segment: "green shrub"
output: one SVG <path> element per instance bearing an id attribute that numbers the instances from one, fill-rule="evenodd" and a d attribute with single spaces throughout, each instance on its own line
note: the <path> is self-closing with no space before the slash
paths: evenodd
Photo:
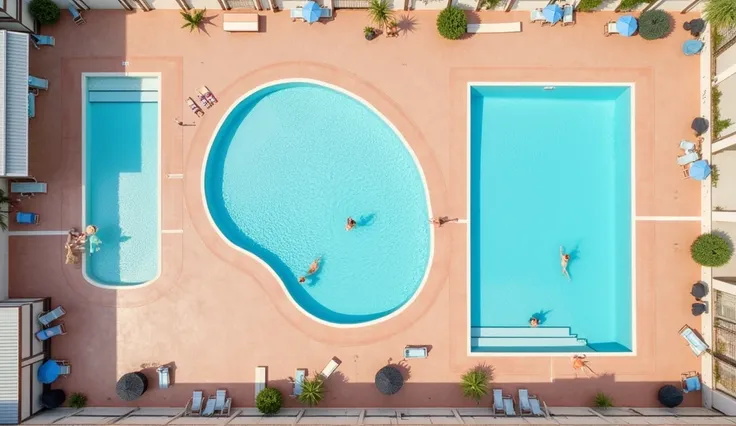
<path id="1" fill-rule="evenodd" d="M 387 27 L 393 20 L 393 12 L 387 0 L 370 0 L 368 11 L 372 22 L 377 25 L 378 28 L 382 30 Z"/>
<path id="2" fill-rule="evenodd" d="M 577 5 L 576 10 L 583 12 L 588 12 L 592 11 L 596 9 L 601 5 L 602 1 L 603 0 L 581 0 L 579 4 Z"/>
<path id="3" fill-rule="evenodd" d="M 274 388 L 265 388 L 256 396 L 256 408 L 262 413 L 266 415 L 271 415 L 277 413 L 280 409 L 282 405 L 282 395 L 280 391 Z"/>
<path id="4" fill-rule="evenodd" d="M 736 2 L 733 0 L 710 0 L 705 3 L 703 11 L 703 16 L 712 26 L 712 32 L 714 27 L 731 28 L 736 27 Z"/>
<path id="5" fill-rule="evenodd" d="M 480 7 L 481 9 L 492 10 L 496 8 L 500 4 L 502 0 L 480 0 Z"/>
<path id="6" fill-rule="evenodd" d="M 302 391 L 298 398 L 299 401 L 309 406 L 315 406 L 320 403 L 324 396 L 324 382 L 320 376 L 313 379 L 303 379 L 302 384 Z"/>
<path id="7" fill-rule="evenodd" d="M 30 14 L 42 25 L 48 25 L 56 23 L 60 17 L 60 8 L 51 0 L 31 0 L 29 6 Z"/>
<path id="8" fill-rule="evenodd" d="M 631 11 L 641 4 L 649 3 L 651 1 L 647 0 L 622 0 L 616 10 L 619 11 Z"/>
<path id="9" fill-rule="evenodd" d="M 710 174 L 711 179 L 711 183 L 714 188 L 717 187 L 718 182 L 719 178 L 719 173 L 717 165 L 713 164 L 711 166 L 711 176 Z"/>
<path id="10" fill-rule="evenodd" d="M 467 26 L 467 19 L 464 11 L 454 6 L 450 6 L 440 12 L 437 19 L 437 27 L 441 36 L 447 39 L 454 40 L 458 39 L 465 34 Z"/>
<path id="11" fill-rule="evenodd" d="M 732 255 L 732 249 L 728 241 L 719 235 L 712 233 L 707 233 L 699 236 L 692 244 L 690 249 L 693 260 L 700 265 L 710 267 L 717 267 L 725 265 L 730 259 Z"/>
<path id="12" fill-rule="evenodd" d="M 76 409 L 84 408 L 87 404 L 87 398 L 84 394 L 79 392 L 71 393 L 68 403 L 69 406 Z"/>
<path id="13" fill-rule="evenodd" d="M 722 119 L 720 115 L 720 103 L 722 94 L 720 90 L 715 86 L 713 85 L 711 95 L 712 102 L 713 124 L 713 140 L 716 141 L 720 138 L 722 132 L 726 129 L 731 126 L 732 122 L 731 119 Z"/>
<path id="14" fill-rule="evenodd" d="M 609 396 L 602 392 L 599 392 L 595 395 L 594 400 L 594 406 L 598 408 L 610 408 L 614 406 L 613 401 Z"/>
<path id="15" fill-rule="evenodd" d="M 672 16 L 667 12 L 662 10 L 656 9 L 643 12 L 639 19 L 639 35 L 646 40 L 653 40 L 663 38 L 668 35 L 671 30 L 672 24 Z"/>
<path id="16" fill-rule="evenodd" d="M 480 399 L 488 393 L 488 387 L 490 380 L 488 367 L 483 366 L 476 366 L 463 375 L 460 384 L 465 397 L 473 399 L 479 404 Z"/>

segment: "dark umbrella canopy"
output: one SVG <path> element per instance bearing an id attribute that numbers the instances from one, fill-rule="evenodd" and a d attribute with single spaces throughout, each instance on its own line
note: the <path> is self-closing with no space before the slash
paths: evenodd
<path id="1" fill-rule="evenodd" d="M 660 403 L 666 407 L 671 408 L 677 407 L 679 405 L 683 402 L 684 396 L 681 390 L 676 387 L 672 385 L 666 385 L 659 389 L 658 395 L 658 399 Z"/>
<path id="2" fill-rule="evenodd" d="M 119 380 L 116 387 L 116 394 L 123 400 L 128 401 L 132 401 L 143 395 L 147 388 L 147 379 L 142 373 L 137 372 L 135 373 L 128 373 L 122 376 Z"/>
<path id="3" fill-rule="evenodd" d="M 398 392 L 402 388 L 404 380 L 400 371 L 396 368 L 392 366 L 386 366 L 377 372 L 375 379 L 375 385 L 380 392 L 386 395 L 392 395 Z"/>
<path id="4" fill-rule="evenodd" d="M 698 117 L 693 120 L 691 127 L 698 135 L 700 135 L 704 133 L 708 130 L 709 125 L 707 120 L 702 117 Z"/>
<path id="5" fill-rule="evenodd" d="M 691 295 L 697 299 L 701 299 L 707 295 L 707 288 L 704 283 L 700 282 L 693 284 L 691 291 Z"/>
<path id="6" fill-rule="evenodd" d="M 692 303 L 692 307 L 691 309 L 692 315 L 697 316 L 699 316 L 706 312 L 706 306 L 703 302 Z"/>
<path id="7" fill-rule="evenodd" d="M 59 389 L 54 389 L 47 392 L 44 392 L 41 397 L 41 404 L 44 408 L 48 409 L 52 409 L 60 407 L 64 402 L 66 397 L 64 391 Z"/>
<path id="8" fill-rule="evenodd" d="M 683 26 L 684 29 L 691 32 L 691 35 L 696 36 L 696 37 L 704 30 L 705 26 L 705 20 L 698 18 L 684 23 Z"/>

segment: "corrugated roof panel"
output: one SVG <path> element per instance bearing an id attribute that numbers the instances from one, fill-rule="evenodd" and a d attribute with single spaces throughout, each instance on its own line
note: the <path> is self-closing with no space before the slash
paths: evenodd
<path id="1" fill-rule="evenodd" d="M 6 101 L 0 102 L 0 176 L 5 176 L 6 169 L 5 165 L 6 153 L 5 155 L 6 137 L 6 132 L 3 130 L 6 129 Z M 7 35 L 7 31 L 0 31 L 0 95 L 5 99 L 6 87 L 6 68 L 7 62 L 6 57 Z"/>
<path id="2" fill-rule="evenodd" d="M 29 39 L 28 34 L 22 33 L 8 32 L 6 44 L 6 90 L 5 94 L 6 104 L 6 133 L 5 156 L 5 176 L 28 176 L 28 85 Z"/>
<path id="3" fill-rule="evenodd" d="M 17 307 L 0 307 L 0 424 L 17 424 L 19 417 L 19 402 L 18 398 L 19 394 L 19 340 L 20 336 L 19 323 L 19 312 Z"/>

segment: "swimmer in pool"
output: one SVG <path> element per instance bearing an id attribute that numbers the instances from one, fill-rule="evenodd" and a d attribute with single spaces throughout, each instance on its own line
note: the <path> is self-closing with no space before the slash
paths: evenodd
<path id="1" fill-rule="evenodd" d="M 537 318 L 533 317 L 529 320 L 529 323 L 532 328 L 538 327 L 537 326 L 539 325 L 539 321 Z"/>
<path id="2" fill-rule="evenodd" d="M 357 223 L 356 222 L 352 217 L 348 217 L 347 219 L 346 228 L 345 226 L 346 231 L 350 231 L 351 230 L 355 227 Z"/>
<path id="3" fill-rule="evenodd" d="M 564 247 L 560 246 L 560 254 L 561 266 L 563 275 L 567 277 L 569 281 L 571 279 L 567 269 L 568 267 L 568 263 L 570 259 L 570 255 L 565 253 L 564 254 L 563 248 Z"/>

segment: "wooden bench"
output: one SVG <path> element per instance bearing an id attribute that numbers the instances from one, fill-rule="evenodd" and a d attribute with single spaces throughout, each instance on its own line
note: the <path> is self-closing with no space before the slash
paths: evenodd
<path id="1" fill-rule="evenodd" d="M 224 14 L 223 21 L 223 30 L 230 32 L 259 32 L 259 15 L 255 13 L 229 12 Z"/>
<path id="2" fill-rule="evenodd" d="M 495 23 L 473 24 L 467 24 L 467 33 L 504 33 L 521 32 L 521 22 L 510 22 L 508 23 Z"/>

